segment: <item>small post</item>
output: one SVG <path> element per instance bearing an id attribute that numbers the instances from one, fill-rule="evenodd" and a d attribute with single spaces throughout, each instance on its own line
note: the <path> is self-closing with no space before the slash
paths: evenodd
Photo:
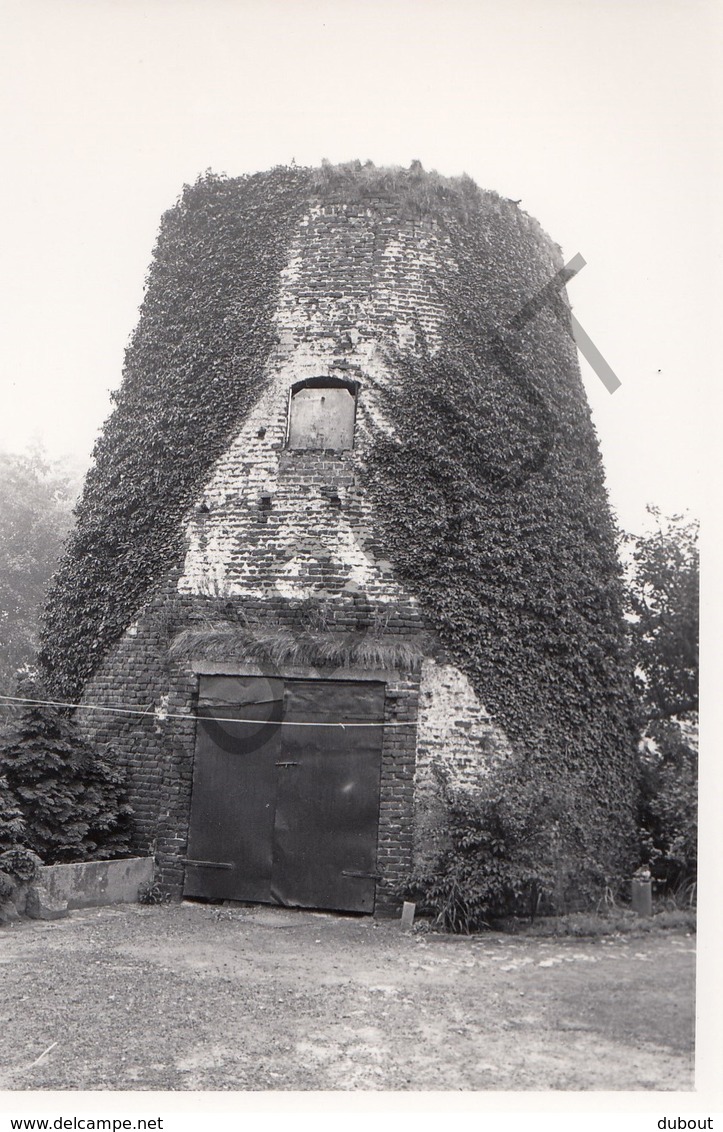
<path id="1" fill-rule="evenodd" d="M 416 907 L 416 903 L 404 901 L 402 909 L 401 924 L 402 930 L 409 930 L 412 928 Z"/>
<path id="2" fill-rule="evenodd" d="M 631 900 L 632 910 L 641 916 L 652 916 L 652 882 L 649 870 L 643 867 L 634 874 L 631 883 Z"/>

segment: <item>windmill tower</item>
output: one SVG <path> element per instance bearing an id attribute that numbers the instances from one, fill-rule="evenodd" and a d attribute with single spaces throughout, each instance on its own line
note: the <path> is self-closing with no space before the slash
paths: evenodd
<path id="1" fill-rule="evenodd" d="M 616 559 L 599 455 L 566 322 L 566 299 L 557 292 L 525 322 L 515 316 L 561 269 L 560 251 L 518 207 L 461 179 L 358 165 L 199 180 L 164 218 L 116 406 L 98 443 L 74 535 L 47 609 L 43 661 L 55 694 L 79 698 L 78 720 L 95 741 L 111 742 L 127 769 L 138 847 L 155 844 L 160 878 L 180 894 L 370 912 L 392 906 L 416 855 L 423 854 L 434 809 L 434 766 L 470 791 L 511 759 L 524 763 L 532 780 L 575 779 L 592 851 L 612 874 L 624 862 L 630 829 L 631 737 Z"/>

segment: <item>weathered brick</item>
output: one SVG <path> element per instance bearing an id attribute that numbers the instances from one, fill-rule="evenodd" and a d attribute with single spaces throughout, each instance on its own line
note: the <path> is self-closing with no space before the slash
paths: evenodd
<path id="1" fill-rule="evenodd" d="M 434 270 L 447 253 L 445 238 L 432 219 L 408 221 L 391 201 L 388 210 L 349 202 L 312 209 L 301 221 L 280 288 L 275 319 L 278 341 L 259 386 L 264 390 L 213 470 L 185 521 L 186 557 L 180 576 L 170 576 L 138 613 L 136 620 L 84 689 L 84 703 L 130 707 L 148 713 L 141 718 L 80 709 L 78 716 L 86 733 L 112 744 L 127 768 L 137 849 L 156 844 L 161 881 L 181 891 L 191 802 L 195 720 L 172 717 L 195 712 L 198 680 L 192 665 L 169 658 L 169 643 L 183 630 L 219 618 L 219 601 L 226 621 L 244 625 L 249 619 L 297 632 L 301 623 L 291 601 L 315 606 L 331 637 L 365 626 L 387 638 L 407 637 L 425 628 L 417 602 L 397 580 L 387 560 L 359 474 L 372 432 L 384 419 L 379 392 L 391 381 L 381 346 L 390 343 L 411 353 L 419 348 L 420 329 L 430 350 L 439 346 L 442 316 Z M 411 671 L 379 672 L 386 685 L 385 722 L 416 724 L 384 731 L 381 765 L 378 868 L 381 874 L 377 906 L 392 907 L 392 893 L 412 867 L 414 831 L 418 842 L 428 833 L 431 762 L 442 760 L 458 784 L 472 783 L 510 749 L 460 671 L 443 661 L 428 659 Z M 285 447 L 290 386 L 299 379 L 337 374 L 360 381 L 354 449 L 344 452 L 290 450 Z M 264 496 L 271 506 L 259 509 Z"/>

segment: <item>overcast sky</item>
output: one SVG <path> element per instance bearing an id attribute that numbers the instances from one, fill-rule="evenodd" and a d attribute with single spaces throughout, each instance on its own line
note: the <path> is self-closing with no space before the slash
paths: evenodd
<path id="1" fill-rule="evenodd" d="M 713 3 L 572 0 L 323 2 L 311 0 L 86 0 L 1 2 L 0 89 L 4 173 L 0 185 L 3 224 L 0 446 L 17 450 L 38 437 L 53 455 L 72 454 L 85 462 L 110 407 L 108 394 L 120 381 L 124 347 L 134 326 L 161 213 L 173 204 L 182 186 L 207 168 L 235 175 L 293 161 L 301 164 L 369 158 L 378 164 L 409 164 L 414 158 L 448 176 L 466 172 L 481 185 L 521 201 L 571 257 L 580 252 L 588 264 L 568 288 L 578 318 L 623 384 L 612 396 L 583 360 L 583 374 L 603 449 L 611 497 L 623 526 L 640 528 L 648 501 L 671 511 L 704 506 L 701 448 L 720 407 L 712 330 L 719 317 L 712 295 L 718 265 L 719 111 L 714 84 L 720 61 L 720 23 Z"/>

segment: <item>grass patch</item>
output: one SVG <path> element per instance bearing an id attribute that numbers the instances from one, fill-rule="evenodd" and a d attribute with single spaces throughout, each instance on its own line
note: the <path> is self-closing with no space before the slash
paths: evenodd
<path id="1" fill-rule="evenodd" d="M 533 923 L 513 918 L 495 922 L 494 928 L 507 934 L 541 937 L 568 937 L 589 938 L 621 934 L 647 934 L 675 930 L 684 930 L 694 934 L 696 930 L 696 909 L 662 910 L 649 917 L 640 916 L 626 908 L 614 908 L 603 912 L 578 912 L 565 915 L 540 918 Z"/>
<path id="2" fill-rule="evenodd" d="M 529 920 L 513 917 L 490 920 L 488 932 L 528 938 L 592 938 L 625 935 L 637 936 L 664 933 L 670 931 L 683 931 L 689 934 L 696 934 L 696 909 L 672 910 L 663 910 L 650 917 L 642 917 L 627 909 L 620 909 L 607 913 L 581 912 L 558 916 L 540 917 L 531 924 Z M 449 934 L 431 918 L 420 917 L 415 920 L 412 931 L 423 934 L 430 933 Z M 487 931 L 478 931 L 469 934 L 483 936 Z"/>

